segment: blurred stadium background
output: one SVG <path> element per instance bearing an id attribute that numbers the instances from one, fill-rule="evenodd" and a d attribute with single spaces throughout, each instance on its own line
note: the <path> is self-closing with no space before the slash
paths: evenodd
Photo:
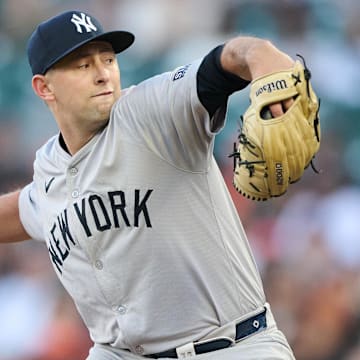
<path id="1" fill-rule="evenodd" d="M 202 56 L 213 47 L 237 34 L 248 34 L 267 38 L 294 57 L 298 53 L 304 56 L 313 74 L 313 86 L 321 98 L 322 147 L 314 163 L 324 171 L 318 176 L 308 169 L 300 182 L 293 185 L 285 196 L 265 203 L 252 202 L 235 193 L 231 186 L 232 160 L 227 158 L 236 139 L 239 116 L 249 103 L 246 90 L 231 97 L 227 127 L 217 138 L 215 151 L 245 227 L 263 278 L 267 295 L 280 327 L 288 337 L 298 360 L 360 360 L 360 55 L 360 2 L 356 0 L 91 0 L 84 1 L 48 0 L 0 0 L 0 193 L 12 190 L 31 181 L 34 153 L 57 129 L 48 109 L 32 92 L 30 71 L 25 54 L 26 40 L 38 22 L 63 10 L 78 9 L 88 11 L 102 21 L 107 29 L 122 28 L 135 32 L 137 39 L 135 45 L 119 57 L 122 73 L 122 86 L 126 87 L 154 74 L 168 70 Z M 31 241 L 23 244 L 0 246 L 0 360 L 85 360 L 91 342 L 73 304 L 56 278 L 44 246 Z"/>

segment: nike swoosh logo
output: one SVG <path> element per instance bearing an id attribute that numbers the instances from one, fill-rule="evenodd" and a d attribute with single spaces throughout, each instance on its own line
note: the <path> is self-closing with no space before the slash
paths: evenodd
<path id="1" fill-rule="evenodd" d="M 55 179 L 55 177 L 52 177 L 48 182 L 47 184 L 45 181 L 45 191 L 47 194 L 52 183 Z"/>

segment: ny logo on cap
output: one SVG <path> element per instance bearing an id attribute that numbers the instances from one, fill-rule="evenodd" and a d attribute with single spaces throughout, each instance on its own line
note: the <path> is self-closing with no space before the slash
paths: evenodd
<path id="1" fill-rule="evenodd" d="M 87 31 L 85 32 L 97 31 L 97 30 L 96 26 L 94 26 L 91 20 L 90 16 L 87 15 L 83 13 L 80 13 L 81 17 L 74 13 L 72 16 L 71 21 L 73 23 L 77 26 L 76 27 L 77 32 L 82 33 L 83 33 L 83 26 L 85 30 Z"/>

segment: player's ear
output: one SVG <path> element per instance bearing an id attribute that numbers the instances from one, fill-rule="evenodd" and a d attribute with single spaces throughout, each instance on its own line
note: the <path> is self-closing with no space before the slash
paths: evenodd
<path id="1" fill-rule="evenodd" d="M 45 76 L 43 75 L 37 74 L 33 76 L 32 81 L 32 86 L 34 91 L 39 97 L 45 101 L 53 100 L 54 98 L 54 94 L 48 84 L 48 82 Z"/>

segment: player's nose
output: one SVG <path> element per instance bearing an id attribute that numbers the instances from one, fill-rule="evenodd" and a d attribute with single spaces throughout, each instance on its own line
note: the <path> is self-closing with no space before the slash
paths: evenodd
<path id="1" fill-rule="evenodd" d="M 105 68 L 107 67 L 103 65 L 105 64 L 97 64 L 95 67 L 95 72 L 94 79 L 96 84 L 108 82 L 110 78 L 110 74 L 109 69 Z"/>

